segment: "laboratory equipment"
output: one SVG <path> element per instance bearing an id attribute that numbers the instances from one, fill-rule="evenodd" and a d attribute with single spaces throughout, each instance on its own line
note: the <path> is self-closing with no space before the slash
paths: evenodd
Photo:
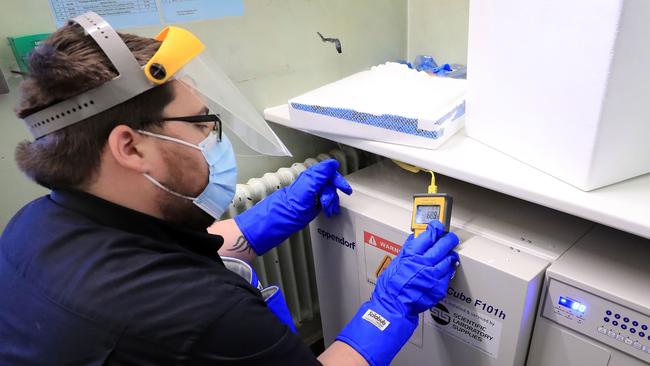
<path id="1" fill-rule="evenodd" d="M 420 315 L 418 327 L 392 364 L 397 365 L 517 366 L 525 363 L 545 270 L 594 225 L 590 222 L 446 177 L 437 175 L 438 190 L 454 197 L 454 206 L 451 218 L 451 229 L 462 239 L 458 249 L 461 263 L 445 297 L 436 307 Z M 420 192 L 429 182 L 428 176 L 410 174 L 387 160 L 345 176 L 355 192 L 350 196 L 341 196 L 341 214 L 330 219 L 320 215 L 310 225 L 317 283 L 325 343 L 329 345 L 370 295 L 380 274 L 399 252 L 404 241 L 410 233 L 413 208 L 413 192 Z"/>
<path id="2" fill-rule="evenodd" d="M 429 223 L 434 220 L 440 221 L 444 226 L 447 231 L 449 231 L 453 198 L 447 194 L 416 194 L 413 198 L 413 210 L 411 222 L 411 229 L 416 237 L 423 231 L 424 231 Z"/>
<path id="3" fill-rule="evenodd" d="M 561 365 L 584 366 L 635 366 L 648 365 L 650 361 L 650 269 L 647 262 L 650 257 L 650 240 L 605 227 L 599 226 L 590 232 L 547 269 L 544 290 L 534 330 L 528 362 L 528 366 L 550 366 Z"/>
<path id="4" fill-rule="evenodd" d="M 650 152 L 647 142 L 650 138 L 650 88 L 650 49 L 647 45 L 647 36 L 650 32 L 650 2 L 642 0 L 581 1 L 543 0 L 525 1 L 511 0 L 471 1 L 469 15 L 468 66 L 471 70 L 468 83 L 466 129 L 469 136 L 574 186 L 583 190 L 590 190 L 650 172 Z"/>

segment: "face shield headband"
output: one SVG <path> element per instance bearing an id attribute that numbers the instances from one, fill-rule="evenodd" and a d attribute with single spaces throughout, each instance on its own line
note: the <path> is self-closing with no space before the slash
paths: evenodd
<path id="1" fill-rule="evenodd" d="M 246 145 L 262 154 L 280 156 L 292 156 L 288 150 L 267 123 L 214 61 L 201 54 L 205 47 L 201 41 L 190 32 L 182 28 L 171 26 L 167 27 L 154 38 L 162 43 L 158 50 L 145 66 L 141 67 L 131 52 L 116 31 L 102 18 L 92 11 L 73 18 L 99 46 L 118 72 L 118 76 L 98 87 L 48 107 L 26 117 L 24 121 L 35 139 L 64 128 L 107 110 L 159 85 L 174 80 L 179 81 L 200 98 L 212 110 L 220 115 L 226 128 L 238 136 Z"/>

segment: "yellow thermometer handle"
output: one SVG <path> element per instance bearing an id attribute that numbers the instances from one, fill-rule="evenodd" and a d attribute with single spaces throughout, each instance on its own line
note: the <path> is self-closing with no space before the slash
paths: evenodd
<path id="1" fill-rule="evenodd" d="M 426 230 L 416 229 L 413 234 L 415 239 L 416 238 L 421 234 L 421 233 L 425 231 Z"/>

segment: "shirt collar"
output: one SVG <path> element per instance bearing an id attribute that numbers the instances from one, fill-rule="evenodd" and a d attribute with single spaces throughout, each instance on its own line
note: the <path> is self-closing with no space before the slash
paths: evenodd
<path id="1" fill-rule="evenodd" d="M 73 190 L 53 190 L 50 195 L 50 199 L 62 206 L 85 216 L 98 224 L 161 241 L 174 243 L 192 251 L 220 261 L 218 251 L 224 243 L 221 236 L 186 228 L 181 226 L 114 203 L 85 192 Z"/>

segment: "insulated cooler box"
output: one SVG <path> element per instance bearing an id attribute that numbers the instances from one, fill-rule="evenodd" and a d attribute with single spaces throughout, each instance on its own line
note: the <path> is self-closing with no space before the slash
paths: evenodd
<path id="1" fill-rule="evenodd" d="M 350 76 L 289 100 L 289 111 L 292 127 L 312 132 L 351 137 L 430 149 L 436 149 L 464 126 L 466 80 L 431 76 L 396 63 L 388 63 Z"/>
<path id="2" fill-rule="evenodd" d="M 446 299 L 420 316 L 419 326 L 410 340 L 398 355 L 393 365 L 419 365 L 461 366 L 474 365 L 507 366 L 524 365 L 545 269 L 591 228 L 590 222 L 442 176 L 437 176 L 439 190 L 454 196 L 451 224 L 452 229 L 462 240 L 458 250 L 461 265 L 450 285 Z M 361 304 L 370 297 L 378 274 L 398 252 L 409 234 L 413 193 L 423 193 L 430 182 L 426 174 L 413 175 L 386 161 L 361 170 L 346 177 L 355 191 L 351 196 L 341 196 L 341 214 L 331 219 L 321 215 L 310 224 L 316 275 L 325 343 L 330 345 Z"/>
<path id="3" fill-rule="evenodd" d="M 650 1 L 644 0 L 484 0 L 470 2 L 468 57 L 468 83 L 466 133 L 471 137 L 583 190 L 590 190 L 650 172 L 650 49 L 648 45 L 650 33 Z"/>

